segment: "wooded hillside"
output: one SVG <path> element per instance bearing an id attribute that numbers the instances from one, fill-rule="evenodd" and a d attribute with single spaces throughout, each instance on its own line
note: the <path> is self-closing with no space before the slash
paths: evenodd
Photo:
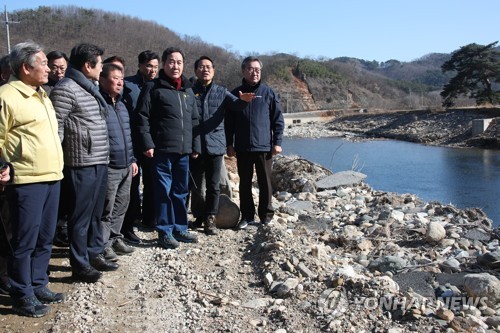
<path id="1" fill-rule="evenodd" d="M 258 55 L 264 63 L 263 80 L 270 84 L 279 94 L 286 112 L 294 112 L 323 109 L 344 109 L 348 108 L 379 109 L 439 108 L 441 104 L 439 93 L 445 83 L 449 81 L 449 76 L 442 73 L 440 67 L 451 56 L 447 54 L 430 54 L 411 62 L 402 62 L 391 60 L 381 63 L 353 58 L 319 59 L 306 59 L 287 54 Z M 29 39 L 42 44 L 47 52 L 57 49 L 69 53 L 73 46 L 81 42 L 90 42 L 105 48 L 104 58 L 117 54 L 126 60 L 126 74 L 131 75 L 137 70 L 137 56 L 141 51 L 150 49 L 160 54 L 166 47 L 175 46 L 182 48 L 186 54 L 186 62 L 185 73 L 187 77 L 193 75 L 193 61 L 201 55 L 207 55 L 214 59 L 216 66 L 216 80 L 231 89 L 241 82 L 240 65 L 243 56 L 239 54 L 205 42 L 196 37 L 182 36 L 157 23 L 119 14 L 70 6 L 56 6 L 11 12 L 8 19 L 21 22 L 10 26 L 10 38 L 11 46 Z M 464 100 L 457 101 L 457 106 L 474 105 L 473 101 Z M 7 41 L 3 38 L 1 44 L 3 55 L 7 52 Z M 5 36 L 5 25 L 0 25 L 0 35 Z"/>

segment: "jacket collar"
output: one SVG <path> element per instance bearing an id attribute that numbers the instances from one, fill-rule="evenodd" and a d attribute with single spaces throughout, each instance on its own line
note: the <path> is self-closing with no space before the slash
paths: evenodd
<path id="1" fill-rule="evenodd" d="M 74 68 L 70 65 L 67 69 L 65 75 L 66 78 L 70 78 L 95 98 L 99 105 L 100 111 L 104 118 L 107 116 L 107 111 L 106 102 L 100 93 L 97 85 L 89 79 L 80 71 Z"/>
<path id="2" fill-rule="evenodd" d="M 10 85 L 22 93 L 23 95 L 28 96 L 32 96 L 38 93 L 39 92 L 41 92 L 43 98 L 47 97 L 47 95 L 44 89 L 40 87 L 36 90 L 29 86 L 12 74 L 9 79 L 8 85 L 9 84 Z"/>
<path id="3" fill-rule="evenodd" d="M 203 84 L 203 83 L 196 79 L 195 78 L 192 89 L 196 89 L 196 91 L 203 92 L 208 92 L 214 84 L 213 80 L 210 84 L 206 85 Z"/>
<path id="4" fill-rule="evenodd" d="M 253 92 L 257 90 L 261 84 L 261 81 L 254 85 L 250 85 L 245 79 L 242 79 L 242 86 L 244 91 L 247 92 Z"/>
<path id="5" fill-rule="evenodd" d="M 162 86 L 166 86 L 167 88 L 175 90 L 175 89 L 170 83 L 168 78 L 165 73 L 163 69 L 162 68 L 159 72 L 158 80 Z M 186 89 L 191 88 L 193 87 L 192 82 L 189 80 L 183 75 L 181 77 L 182 82 L 181 85 L 181 91 L 185 91 Z"/>
<path id="6" fill-rule="evenodd" d="M 112 104 L 112 99 L 109 94 L 104 91 L 101 88 L 99 89 L 101 94 L 108 104 Z M 116 104 L 122 100 L 122 95 L 120 94 L 118 94 L 115 99 Z"/>

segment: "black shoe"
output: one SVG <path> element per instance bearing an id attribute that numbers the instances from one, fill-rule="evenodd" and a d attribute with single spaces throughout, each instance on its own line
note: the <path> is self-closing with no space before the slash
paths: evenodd
<path id="1" fill-rule="evenodd" d="M 67 235 L 68 234 L 57 233 L 54 238 L 53 241 L 53 245 L 60 247 L 69 247 L 69 241 Z"/>
<path id="2" fill-rule="evenodd" d="M 204 224 L 204 231 L 206 235 L 213 235 L 217 234 L 217 228 L 215 222 L 215 217 L 216 216 L 210 215 L 207 219 Z"/>
<path id="3" fill-rule="evenodd" d="M 121 238 L 117 238 L 114 243 L 113 242 L 112 248 L 116 254 L 121 255 L 125 255 L 130 254 L 135 251 L 135 248 L 132 247 L 125 244 L 123 240 Z"/>
<path id="4" fill-rule="evenodd" d="M 37 318 L 42 317 L 46 315 L 50 312 L 50 307 L 41 303 L 36 296 L 27 296 L 29 297 L 24 297 L 20 299 L 13 299 L 13 310 L 18 313 L 24 316 Z"/>
<path id="5" fill-rule="evenodd" d="M 191 243 L 197 243 L 198 241 L 198 239 L 196 235 L 187 231 L 182 231 L 184 232 L 175 232 L 172 234 L 175 239 L 180 242 Z"/>
<path id="6" fill-rule="evenodd" d="M 43 287 L 39 289 L 34 291 L 34 293 L 37 299 L 43 304 L 48 304 L 61 303 L 64 299 L 64 294 L 62 293 L 57 293 L 53 292 L 46 287 Z"/>
<path id="7" fill-rule="evenodd" d="M 131 244 L 135 244 L 137 245 L 142 243 L 142 240 L 136 235 L 134 231 L 126 231 L 122 232 L 125 241 Z"/>
<path id="8" fill-rule="evenodd" d="M 12 287 L 9 281 L 0 281 L 0 294 L 5 295 L 10 295 L 11 289 Z"/>
<path id="9" fill-rule="evenodd" d="M 174 249 L 179 247 L 180 245 L 180 243 L 174 238 L 172 234 L 168 234 L 160 233 L 158 237 L 158 244 L 164 248 L 167 249 Z"/>
<path id="10" fill-rule="evenodd" d="M 114 262 L 118 261 L 118 256 L 113 249 L 114 248 L 109 247 L 105 247 L 103 253 L 105 259 L 109 261 Z"/>
<path id="11" fill-rule="evenodd" d="M 118 269 L 119 265 L 110 261 L 106 260 L 102 254 L 101 254 L 96 257 L 91 259 L 90 263 L 93 267 L 99 271 L 114 271 Z"/>
<path id="12" fill-rule="evenodd" d="M 139 228 L 147 232 L 150 231 L 154 231 L 156 226 L 156 222 L 154 221 L 144 221 L 144 220 L 138 225 L 138 229 Z"/>
<path id="13" fill-rule="evenodd" d="M 94 283 L 98 281 L 102 276 L 102 273 L 97 270 L 94 267 L 90 266 L 82 269 L 78 271 L 74 270 L 73 269 L 72 276 L 73 280 L 89 283 Z"/>
<path id="14" fill-rule="evenodd" d="M 198 217 L 197 217 L 195 221 L 190 223 L 190 228 L 193 229 L 197 229 L 202 227 L 206 221 L 204 218 Z"/>

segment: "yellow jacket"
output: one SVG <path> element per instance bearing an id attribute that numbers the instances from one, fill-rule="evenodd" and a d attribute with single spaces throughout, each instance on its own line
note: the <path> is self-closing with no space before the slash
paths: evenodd
<path id="1" fill-rule="evenodd" d="M 15 174 L 12 184 L 25 184 L 52 181 L 62 180 L 63 156 L 60 140 L 58 134 L 58 125 L 54 109 L 50 100 L 44 90 L 40 88 L 38 92 L 11 74 L 9 82 L 0 87 L 0 148 L 3 157 L 14 166 Z"/>

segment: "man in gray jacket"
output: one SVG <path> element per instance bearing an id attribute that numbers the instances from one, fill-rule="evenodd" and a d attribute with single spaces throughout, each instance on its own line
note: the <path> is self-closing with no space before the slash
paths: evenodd
<path id="1" fill-rule="evenodd" d="M 199 123 L 193 130 L 195 136 L 200 136 L 201 142 L 201 153 L 198 159 L 190 159 L 190 170 L 192 175 L 191 194 L 191 211 L 196 220 L 192 225 L 193 229 L 203 226 L 205 233 L 209 235 L 216 235 L 215 217 L 219 208 L 219 203 L 221 172 L 225 168 L 223 156 L 226 151 L 226 140 L 224 130 L 224 120 L 225 112 L 231 108 L 242 109 L 255 98 L 254 93 L 240 94 L 240 99 L 232 94 L 224 87 L 214 83 L 215 67 L 212 59 L 207 56 L 201 56 L 194 64 L 196 79 L 193 88 L 200 116 Z M 202 186 L 203 181 L 207 186 Z"/>
<path id="2" fill-rule="evenodd" d="M 50 96 L 56 111 L 59 129 L 59 134 L 63 147 L 65 169 L 64 174 L 68 189 L 68 230 L 70 245 L 70 262 L 74 279 L 91 283 L 95 282 L 103 275 L 99 271 L 117 270 L 118 265 L 104 259 L 102 254 L 104 249 L 102 228 L 100 220 L 103 209 L 107 183 L 107 167 L 109 160 L 109 146 L 106 120 L 107 112 L 107 103 L 99 92 L 96 82 L 99 78 L 102 67 L 102 55 L 105 51 L 96 45 L 88 44 L 79 44 L 71 50 L 69 65 L 66 75 L 52 91 Z"/>

